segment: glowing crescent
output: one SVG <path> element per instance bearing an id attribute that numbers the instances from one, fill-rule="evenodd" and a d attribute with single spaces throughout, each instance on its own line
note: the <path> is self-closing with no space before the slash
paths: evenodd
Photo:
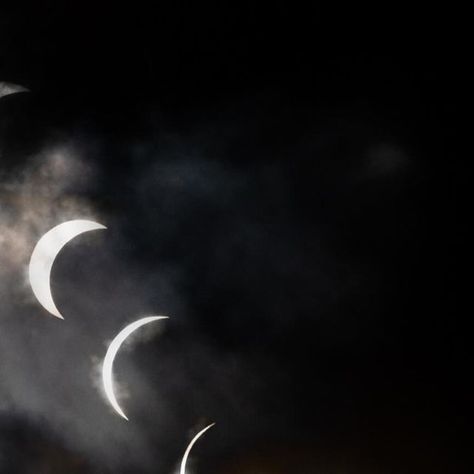
<path id="1" fill-rule="evenodd" d="M 124 341 L 136 330 L 142 326 L 154 321 L 162 319 L 168 319 L 168 316 L 152 316 L 140 319 L 128 325 L 117 334 L 110 344 L 108 348 L 103 362 L 102 371 L 103 386 L 107 397 L 110 403 L 117 413 L 125 419 L 128 420 L 118 403 L 114 392 L 113 373 L 113 363 L 117 353 Z"/>
<path id="2" fill-rule="evenodd" d="M 201 431 L 192 439 L 187 448 L 182 459 L 180 471 L 180 474 L 186 474 L 186 465 L 188 457 L 192 448 L 198 439 L 208 430 L 216 424 L 212 423 Z"/>
<path id="3" fill-rule="evenodd" d="M 29 89 L 26 88 L 20 85 L 15 84 L 6 82 L 0 82 L 0 98 L 9 95 L 21 92 L 29 92 Z"/>
<path id="4" fill-rule="evenodd" d="M 49 312 L 60 319 L 64 319 L 58 310 L 54 302 L 51 291 L 50 282 L 51 271 L 56 257 L 62 248 L 72 239 L 82 233 L 98 229 L 106 229 L 106 227 L 98 223 L 87 220 L 71 220 L 58 225 L 53 228 L 43 235 L 37 243 L 31 255 L 29 266 L 29 278 L 32 290 L 41 305 Z"/>

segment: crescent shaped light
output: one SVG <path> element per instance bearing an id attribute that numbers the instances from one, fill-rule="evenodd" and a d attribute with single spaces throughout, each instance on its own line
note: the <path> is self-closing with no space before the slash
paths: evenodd
<path id="1" fill-rule="evenodd" d="M 122 417 L 128 421 L 128 419 L 119 405 L 115 396 L 113 378 L 113 366 L 114 360 L 123 342 L 135 331 L 142 326 L 161 319 L 168 319 L 168 316 L 153 316 L 140 319 L 128 325 L 117 334 L 110 344 L 108 348 L 103 362 L 102 371 L 103 386 L 108 400 L 116 412 Z"/>
<path id="2" fill-rule="evenodd" d="M 100 229 L 106 229 L 106 227 L 98 223 L 87 220 L 71 220 L 58 225 L 53 228 L 43 235 L 37 243 L 31 255 L 29 266 L 29 279 L 33 292 L 41 305 L 49 312 L 60 319 L 64 319 L 57 308 L 54 302 L 51 291 L 50 280 L 51 272 L 55 259 L 62 248 L 71 240 L 75 237 L 85 232 Z"/>
<path id="3" fill-rule="evenodd" d="M 28 91 L 30 90 L 23 86 L 11 83 L 5 82 L 0 82 L 0 98 L 13 94 L 21 92 L 30 92 Z"/>
<path id="4" fill-rule="evenodd" d="M 202 430 L 192 439 L 187 448 L 183 456 L 180 469 L 180 474 L 186 474 L 186 465 L 188 457 L 191 451 L 191 450 L 198 439 L 208 430 L 216 424 L 214 423 L 213 423 L 208 426 Z"/>

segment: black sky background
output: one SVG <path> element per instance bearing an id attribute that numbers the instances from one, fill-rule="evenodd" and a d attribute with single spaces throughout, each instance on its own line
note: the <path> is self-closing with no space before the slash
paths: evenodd
<path id="1" fill-rule="evenodd" d="M 456 36 L 446 33 L 457 24 L 446 17 L 415 18 L 412 12 L 359 12 L 364 22 L 350 13 L 334 15 L 317 8 L 301 11 L 278 3 L 265 10 L 242 2 L 215 7 L 181 4 L 151 7 L 44 3 L 33 6 L 2 6 L 0 20 L 0 79 L 24 85 L 33 92 L 5 98 L 0 101 L 2 180 L 7 181 L 32 164 L 32 158 L 51 143 L 71 143 L 97 172 L 95 183 L 76 191 L 106 219 L 118 255 L 133 266 L 129 311 L 140 311 L 140 299 L 134 288 L 146 286 L 146 310 L 171 315 L 170 324 L 160 337 L 142 344 L 130 356 L 156 390 L 172 379 L 163 399 L 181 416 L 167 446 L 157 443 L 160 460 L 114 467 L 65 440 L 44 421 L 29 418 L 19 407 L 0 411 L 0 472 L 172 472 L 192 428 L 204 418 L 218 423 L 196 449 L 196 473 L 461 472 L 465 469 L 469 367 L 467 359 L 468 335 L 455 303 L 455 255 L 462 239 L 456 235 L 455 189 L 466 185 L 461 154 L 457 151 L 462 53 Z M 57 301 L 77 319 L 83 318 L 60 292 L 62 277 L 67 278 L 71 263 L 80 270 L 73 283 L 94 293 L 92 283 L 101 285 L 109 267 L 119 287 L 121 278 L 107 257 L 96 256 L 107 241 L 92 238 L 94 258 L 71 247 L 70 260 L 57 262 Z M 129 404 L 149 442 L 160 438 L 154 428 L 169 425 L 146 415 L 147 398 L 132 388 Z M 115 325 L 112 302 L 108 315 L 93 314 L 97 325 L 104 317 L 110 336 L 136 315 L 123 313 Z M 48 317 L 29 307 L 30 318 L 45 318 L 41 331 L 48 332 Z M 93 269 L 101 277 L 88 284 L 79 279 Z M 99 259 L 89 267 L 80 267 L 81 258 Z M 153 294 L 148 288 L 171 287 Z"/>

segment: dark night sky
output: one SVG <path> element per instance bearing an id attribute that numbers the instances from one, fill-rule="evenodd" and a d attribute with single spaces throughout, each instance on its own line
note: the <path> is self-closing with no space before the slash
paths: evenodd
<path id="1" fill-rule="evenodd" d="M 0 315 L 0 473 L 173 473 L 190 436 L 210 420 L 218 423 L 195 448 L 194 473 L 261 474 L 463 472 L 467 427 L 468 384 L 467 339 L 453 289 L 458 286 L 454 265 L 463 239 L 456 234 L 455 190 L 467 185 L 457 142 L 462 97 L 459 38 L 446 32 L 457 25 L 447 16 L 416 18 L 412 12 L 358 12 L 363 21 L 347 12 L 344 19 L 319 9 L 303 11 L 277 4 L 265 11 L 241 2 L 218 7 L 156 6 L 154 10 L 129 6 L 40 3 L 0 7 L 0 80 L 27 86 L 32 92 L 4 97 L 0 102 L 0 289 L 4 306 Z M 57 323 L 33 300 L 23 275 L 34 242 L 54 224 L 76 217 L 94 217 L 108 226 L 106 233 L 80 236 L 63 251 L 53 271 L 53 292 L 66 321 Z M 116 372 L 130 396 L 123 402 L 134 421 L 124 425 L 109 409 L 96 386 L 95 369 L 108 339 L 143 312 L 170 315 L 159 336 L 149 338 L 122 357 Z"/>

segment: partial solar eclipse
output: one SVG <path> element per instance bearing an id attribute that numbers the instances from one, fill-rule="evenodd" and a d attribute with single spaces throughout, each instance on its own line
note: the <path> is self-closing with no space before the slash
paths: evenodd
<path id="1" fill-rule="evenodd" d="M 168 316 L 150 316 L 138 320 L 128 325 L 117 334 L 110 344 L 108 348 L 103 362 L 102 371 L 103 386 L 108 400 L 117 413 L 126 420 L 129 420 L 118 403 L 115 395 L 113 377 L 113 366 L 114 360 L 121 346 L 130 335 L 140 327 L 152 322 L 163 319 L 168 319 Z"/>
<path id="2" fill-rule="evenodd" d="M 43 235 L 37 243 L 31 255 L 29 266 L 29 279 L 32 290 L 39 302 L 46 310 L 57 318 L 64 319 L 57 308 L 52 297 L 50 282 L 51 272 L 55 259 L 62 248 L 71 240 L 75 237 L 85 232 L 107 228 L 101 224 L 87 220 L 71 220 L 58 225 L 53 228 Z"/>
<path id="3" fill-rule="evenodd" d="M 189 454 L 190 454 L 191 450 L 198 439 L 208 430 L 216 424 L 214 423 L 213 423 L 208 426 L 202 430 L 192 439 L 187 448 L 182 459 L 180 470 L 180 474 L 186 474 L 186 465 Z"/>

